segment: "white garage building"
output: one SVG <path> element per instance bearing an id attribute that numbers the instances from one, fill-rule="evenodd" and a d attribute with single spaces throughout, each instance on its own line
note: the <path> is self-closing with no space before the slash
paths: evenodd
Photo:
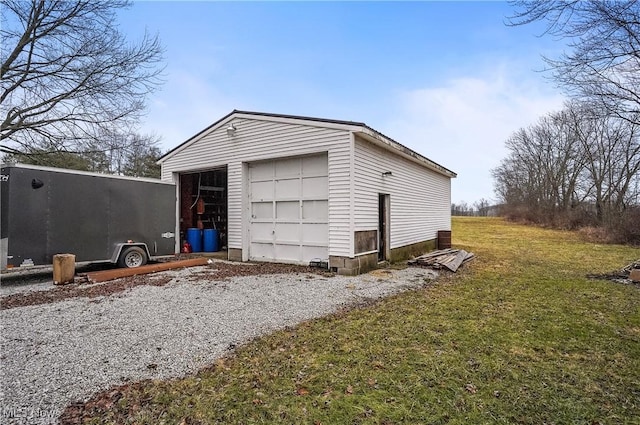
<path id="1" fill-rule="evenodd" d="M 180 235 L 197 226 L 218 229 L 222 247 L 227 247 L 229 260 L 246 261 L 269 261 L 302 264 L 327 261 L 330 268 L 342 274 L 357 274 L 374 268 L 380 260 L 397 261 L 435 248 L 438 231 L 450 230 L 451 178 L 457 177 L 455 173 L 400 144 L 360 122 L 345 121 L 235 110 L 169 152 L 160 159 L 163 180 L 177 183 L 177 211 Z"/>

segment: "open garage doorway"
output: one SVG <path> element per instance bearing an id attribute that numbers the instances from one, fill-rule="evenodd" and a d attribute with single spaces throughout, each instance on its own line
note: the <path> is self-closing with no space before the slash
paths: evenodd
<path id="1" fill-rule="evenodd" d="M 189 232 L 195 232 L 188 229 L 198 229 L 203 231 L 204 236 L 202 245 L 194 244 L 194 251 L 227 251 L 228 213 L 228 201 L 227 166 L 221 168 L 191 173 L 181 173 L 179 181 L 180 189 L 180 231 L 181 241 L 187 240 Z M 212 244 L 209 238 L 215 233 L 217 243 Z M 211 232 L 212 228 L 217 232 Z"/>

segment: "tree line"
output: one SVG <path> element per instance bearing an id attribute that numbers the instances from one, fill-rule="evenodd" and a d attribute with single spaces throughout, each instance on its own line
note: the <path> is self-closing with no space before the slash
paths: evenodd
<path id="1" fill-rule="evenodd" d="M 465 201 L 461 201 L 457 203 L 451 203 L 451 216 L 477 216 L 484 217 L 492 215 L 495 215 L 496 210 L 487 199 L 481 197 L 481 199 L 471 204 L 470 204 Z"/>
<path id="2" fill-rule="evenodd" d="M 509 217 L 559 227 L 576 228 L 590 226 L 604 229 L 613 240 L 624 242 L 640 242 L 640 4 L 636 1 L 564 1 L 512 1 L 519 11 L 510 20 L 511 25 L 522 25 L 537 21 L 546 21 L 546 34 L 568 40 L 568 50 L 558 58 L 544 58 L 552 77 L 570 98 L 561 111 L 548 113 L 531 126 L 515 131 L 505 143 L 509 153 L 492 172 L 495 191 L 503 213 Z"/>
<path id="3" fill-rule="evenodd" d="M 133 134 L 111 134 L 102 141 L 99 146 L 81 151 L 49 150 L 39 146 L 26 147 L 21 151 L 4 154 L 2 161 L 6 163 L 17 163 L 70 169 L 110 174 L 142 177 L 159 178 L 161 174 L 161 167 L 156 162 L 163 154 L 157 145 L 160 141 L 156 136 Z"/>
<path id="4" fill-rule="evenodd" d="M 513 218 L 524 219 L 534 222 L 572 228 L 587 226 L 600 226 L 629 232 L 629 236 L 638 236 L 633 226 L 640 232 L 639 210 L 640 202 L 640 128 L 632 122 L 606 113 L 590 104 L 574 101 L 567 104 L 564 110 L 543 116 L 535 125 L 515 131 L 506 143 L 509 153 L 492 172 L 496 194 L 503 203 L 503 213 Z"/>

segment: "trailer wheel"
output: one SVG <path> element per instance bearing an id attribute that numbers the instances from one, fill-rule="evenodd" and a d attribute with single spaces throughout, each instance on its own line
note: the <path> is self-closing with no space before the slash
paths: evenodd
<path id="1" fill-rule="evenodd" d="M 147 256 L 145 252 L 142 248 L 135 246 L 126 249 L 122 252 L 119 258 L 118 263 L 119 266 L 125 268 L 134 268 L 142 266 L 146 264 L 148 260 Z"/>

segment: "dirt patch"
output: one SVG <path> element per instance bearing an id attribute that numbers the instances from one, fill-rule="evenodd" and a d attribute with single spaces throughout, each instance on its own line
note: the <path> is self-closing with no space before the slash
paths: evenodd
<path id="1" fill-rule="evenodd" d="M 61 301 L 67 299 L 79 297 L 94 298 L 104 296 L 108 296 L 140 285 L 163 286 L 172 279 L 168 277 L 134 276 L 112 281 L 107 283 L 94 285 L 80 284 L 71 284 L 63 286 L 58 286 L 48 290 L 14 294 L 0 298 L 0 310 L 4 310 L 19 307 L 52 303 Z"/>
<path id="2" fill-rule="evenodd" d="M 62 286 L 57 286 L 49 290 L 14 294 L 6 296 L 0 298 L 0 310 L 4 310 L 19 307 L 52 303 L 78 297 L 93 298 L 113 295 L 141 285 L 158 286 L 164 286 L 173 279 L 158 273 L 156 274 L 135 276 L 118 279 L 108 282 L 97 284 L 73 284 Z M 270 263 L 241 263 L 213 262 L 205 270 L 192 275 L 199 280 L 223 280 L 231 277 L 267 274 L 279 274 L 300 273 L 333 275 L 327 271 L 316 268 L 301 266 Z"/>
<path id="3" fill-rule="evenodd" d="M 327 276 L 332 276 L 336 274 L 323 269 L 311 267 L 273 263 L 241 263 L 219 262 L 214 262 L 205 270 L 193 274 L 193 280 L 223 280 L 232 277 L 271 274 L 288 274 L 292 273 L 307 274 L 319 274 Z"/>
<path id="4" fill-rule="evenodd" d="M 80 425 L 111 410 L 114 405 L 124 396 L 128 393 L 138 393 L 143 392 L 148 381 L 147 380 L 118 386 L 106 391 L 100 392 L 87 401 L 74 403 L 67 406 L 59 418 L 60 425 Z M 120 417 L 119 419 L 126 423 L 125 418 Z M 136 414 L 136 409 L 134 408 L 131 413 Z"/>

